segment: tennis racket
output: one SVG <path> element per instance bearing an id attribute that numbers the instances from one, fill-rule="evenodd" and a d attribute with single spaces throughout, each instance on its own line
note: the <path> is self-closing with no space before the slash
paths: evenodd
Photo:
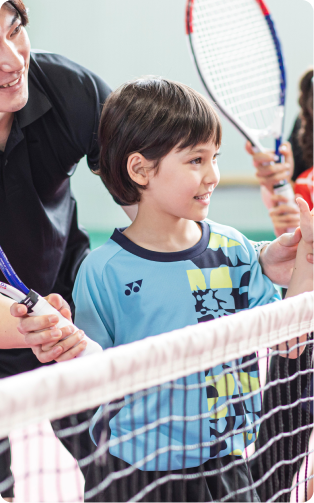
<path id="1" fill-rule="evenodd" d="M 284 115 L 286 88 L 286 78 L 281 46 L 272 19 L 263 0 L 188 0 L 186 11 L 186 27 L 190 49 L 195 66 L 209 96 L 220 110 L 253 146 L 260 151 L 264 150 L 261 140 L 270 137 L 275 137 L 275 150 L 278 155 L 278 149 L 281 143 Z"/>
<path id="2" fill-rule="evenodd" d="M 32 290 L 28 289 L 15 272 L 1 247 L 0 248 L 0 269 L 10 284 L 0 282 L 0 292 L 21 304 L 23 304 L 27 307 L 29 316 L 37 316 L 53 314 L 59 317 L 59 321 L 56 327 L 61 329 L 66 326 L 73 325 L 76 331 L 79 329 L 72 323 L 64 317 L 42 297 Z M 77 357 L 86 356 L 99 352 L 103 352 L 101 346 L 97 343 L 89 338 L 85 334 L 84 339 L 88 342 L 85 350 L 80 353 Z"/>
<path id="3" fill-rule="evenodd" d="M 270 13 L 263 0 L 188 0 L 186 10 L 186 30 L 193 61 L 206 91 L 215 104 L 224 115 L 253 146 L 256 151 L 265 151 L 262 141 L 273 136 L 275 140 L 275 152 L 280 163 L 279 147 L 282 141 L 286 91 L 286 77 L 281 45 Z M 290 205 L 295 205 L 295 196 L 290 184 L 284 180 L 274 186 L 274 192 L 286 196 Z"/>

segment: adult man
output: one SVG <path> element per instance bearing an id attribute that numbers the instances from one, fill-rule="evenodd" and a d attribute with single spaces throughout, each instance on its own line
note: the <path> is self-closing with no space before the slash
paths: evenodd
<path id="1" fill-rule="evenodd" d="M 97 131 L 101 106 L 110 92 L 109 87 L 97 76 L 63 57 L 46 53 L 30 53 L 30 43 L 24 27 L 28 21 L 26 8 L 21 0 L 14 0 L 0 3 L 0 243 L 17 273 L 24 282 L 42 295 L 46 295 L 53 291 L 58 293 L 71 305 L 71 291 L 78 267 L 89 250 L 89 236 L 77 225 L 76 203 L 70 191 L 69 178 L 81 158 L 86 155 L 91 170 L 97 166 L 98 156 Z M 16 348 L 0 350 L 0 378 L 36 368 L 42 365 L 30 349 L 24 348 L 27 344 L 14 328 L 15 318 L 8 321 L 10 302 L 0 296 L 1 329 L 11 336 L 11 345 L 2 333 L 3 348 Z M 41 349 L 37 349 L 37 353 L 42 362 L 47 362 L 73 345 L 78 334 L 74 334 L 66 347 L 61 348 L 60 344 L 48 354 L 42 355 Z M 6 478 L 5 468 L 9 466 L 9 460 L 2 457 L 2 471 L 0 462 L 0 482 Z M 47 336 L 55 343 L 62 336 L 60 331 L 48 330 Z M 64 358 L 72 357 L 83 349 L 83 343 Z M 51 327 L 53 322 L 46 319 L 46 326 Z M 13 496 L 10 491 L 1 494 L 8 497 Z M 0 274 L 0 282 L 5 279 Z"/>
<path id="2" fill-rule="evenodd" d="M 30 53 L 30 44 L 25 28 L 28 20 L 25 6 L 21 0 L 12 0 L 4 2 L 0 0 L 0 243 L 22 281 L 44 296 L 52 292 L 59 293 L 73 309 L 71 293 L 76 273 L 89 248 L 88 235 L 77 225 L 76 203 L 70 191 L 69 178 L 75 170 L 77 162 L 86 155 L 90 169 L 97 169 L 98 157 L 97 131 L 101 106 L 111 90 L 99 77 L 61 56 L 38 52 Z M 55 322 L 47 317 L 23 318 L 27 309 L 17 305 L 0 296 L 0 378 L 36 368 L 43 363 L 71 358 L 83 350 L 83 343 L 73 349 L 78 340 L 78 334 L 74 334 L 67 341 L 57 342 L 70 332 L 66 329 L 61 332 L 54 329 Z M 265 248 L 262 256 L 264 271 L 275 281 L 285 284 L 290 273 L 299 236 L 294 239 L 278 242 L 272 247 Z M 2 466 L 0 461 L 0 482 L 6 478 L 4 471 L 9 465 L 9 459 L 2 458 Z M 58 297 L 50 297 L 50 301 L 60 310 L 64 302 Z M 42 350 L 41 343 L 58 344 L 47 353 Z M 280 259 L 284 265 L 281 280 L 276 275 Z M 17 319 L 10 316 L 10 307 L 15 316 L 22 317 L 19 326 Z M 12 497 L 12 491 L 7 491 L 2 496 Z M 41 329 L 41 334 L 32 334 Z M 274 263 L 274 256 L 280 257 Z M 0 274 L 0 282 L 5 279 Z M 127 211 L 131 216 L 132 208 Z"/>

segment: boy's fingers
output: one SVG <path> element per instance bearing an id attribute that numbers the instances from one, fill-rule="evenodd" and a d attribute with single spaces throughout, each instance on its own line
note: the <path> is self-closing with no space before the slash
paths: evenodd
<path id="1" fill-rule="evenodd" d="M 12 316 L 17 317 L 22 317 L 26 315 L 27 313 L 27 309 L 25 305 L 21 305 L 17 303 L 13 303 L 10 308 L 10 312 Z"/>
<path id="2" fill-rule="evenodd" d="M 60 310 L 60 314 L 70 321 L 72 321 L 72 318 L 70 309 L 66 307 L 64 307 Z"/>
<path id="3" fill-rule="evenodd" d="M 58 323 L 59 319 L 57 315 L 44 315 L 42 316 L 38 316 L 32 317 L 26 316 L 25 318 L 21 319 L 18 328 L 19 332 L 24 335 L 28 334 L 29 332 L 33 332 L 46 330 L 54 326 Z"/>
<path id="4" fill-rule="evenodd" d="M 71 336 L 75 330 L 75 328 L 73 325 L 69 325 L 65 327 L 64 327 L 58 331 L 62 334 L 56 339 L 51 339 L 47 338 L 42 344 L 42 350 L 44 351 L 48 351 L 58 343 L 59 346 L 64 338 L 71 338 L 68 336 Z"/>
<path id="5" fill-rule="evenodd" d="M 56 309 L 59 311 L 64 308 L 68 309 L 69 310 L 70 309 L 68 303 L 58 294 L 51 294 L 44 298 L 50 304 Z"/>
<path id="6" fill-rule="evenodd" d="M 55 345 L 59 340 L 72 334 L 75 329 L 73 325 L 69 325 L 60 329 L 53 327 L 51 329 L 34 332 L 28 332 L 24 334 L 23 333 L 25 341 L 28 346 L 45 345 L 47 348 L 47 350 Z"/>
<path id="7" fill-rule="evenodd" d="M 60 329 L 52 328 L 52 329 L 40 331 L 41 332 L 34 332 L 24 334 L 25 343 L 30 347 L 46 344 L 50 344 L 50 347 L 54 346 L 62 337 L 62 332 Z"/>
<path id="8" fill-rule="evenodd" d="M 69 336 L 66 336 L 66 339 L 60 340 L 56 345 L 56 347 L 61 347 L 62 349 L 62 354 L 64 353 L 78 344 L 84 337 L 84 332 L 80 330 L 78 330 L 73 334 Z M 43 345 L 42 348 L 43 351 L 50 350 L 51 348 L 49 344 L 45 345 Z"/>
<path id="9" fill-rule="evenodd" d="M 42 351 L 41 346 L 37 346 L 32 348 L 33 353 L 34 353 L 38 360 L 42 363 L 48 363 L 57 359 L 62 353 L 62 347 L 55 346 L 54 348 L 47 352 Z"/>
<path id="10" fill-rule="evenodd" d="M 314 255 L 312 254 L 307 254 L 307 258 L 306 256 L 308 262 L 312 264 L 314 264 Z"/>
<path id="11" fill-rule="evenodd" d="M 87 343 L 86 341 L 81 341 L 85 334 L 81 331 L 77 331 L 76 333 L 66 339 L 61 341 L 56 345 L 48 351 L 43 351 L 43 348 L 41 346 L 37 346 L 32 349 L 34 353 L 41 363 L 47 363 L 54 360 L 57 361 L 64 361 L 69 360 L 75 357 L 86 347 Z"/>
<path id="12" fill-rule="evenodd" d="M 66 352 L 65 352 L 59 357 L 56 360 L 58 363 L 64 361 L 70 360 L 76 357 L 85 349 L 86 349 L 87 343 L 87 341 L 86 340 L 82 340 L 76 347 L 74 347 Z"/>

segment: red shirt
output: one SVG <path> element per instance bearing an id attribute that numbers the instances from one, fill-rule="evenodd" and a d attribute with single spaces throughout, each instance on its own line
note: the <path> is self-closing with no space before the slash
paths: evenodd
<path id="1" fill-rule="evenodd" d="M 313 208 L 313 199 L 314 179 L 313 177 L 314 173 L 313 167 L 303 172 L 295 181 L 294 190 L 295 194 L 299 194 L 308 204 L 311 211 Z"/>

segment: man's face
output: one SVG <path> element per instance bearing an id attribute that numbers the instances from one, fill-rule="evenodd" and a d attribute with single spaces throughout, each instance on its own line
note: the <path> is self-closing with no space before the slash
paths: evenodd
<path id="1" fill-rule="evenodd" d="M 0 9 L 0 113 L 10 112 L 10 113 L 18 111 L 26 105 L 28 98 L 28 74 L 30 55 L 30 45 L 29 38 L 18 14 L 10 5 L 5 3 Z M 0 7 L 2 2 L 0 0 Z"/>

